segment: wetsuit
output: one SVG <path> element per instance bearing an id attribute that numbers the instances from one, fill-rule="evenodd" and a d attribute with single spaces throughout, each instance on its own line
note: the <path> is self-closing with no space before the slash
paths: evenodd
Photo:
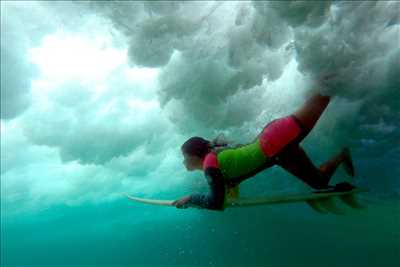
<path id="1" fill-rule="evenodd" d="M 236 148 L 229 148 L 217 153 L 212 151 L 207 154 L 203 161 L 203 170 L 210 188 L 209 194 L 205 195 L 196 193 L 191 195 L 190 203 L 202 208 L 223 211 L 228 189 L 237 186 L 240 182 L 253 176 L 259 172 L 275 164 L 279 155 L 288 145 L 299 141 L 302 133 L 300 124 L 292 115 L 286 117 L 274 120 L 265 126 L 261 135 L 252 143 Z"/>

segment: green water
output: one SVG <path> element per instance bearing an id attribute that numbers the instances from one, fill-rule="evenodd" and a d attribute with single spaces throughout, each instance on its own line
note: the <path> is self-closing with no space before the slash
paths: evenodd
<path id="1" fill-rule="evenodd" d="M 389 267 L 400 266 L 400 18 L 400 2 L 396 1 L 217 1 L 1 1 L 1 111 L 0 115 L 1 159 L 1 248 L 0 267 L 41 267 L 66 266 L 201 267 Z M 208 187 L 203 172 L 187 172 L 179 147 L 191 136 L 200 136 L 210 140 L 222 133 L 235 144 L 245 144 L 254 139 L 269 121 L 294 113 L 313 93 L 321 89 L 319 78 L 328 73 L 336 73 L 337 77 L 328 81 L 323 93 L 332 96 L 331 101 L 310 133 L 301 145 L 317 167 L 347 146 L 352 154 L 356 175 L 351 179 L 340 166 L 332 179 L 332 184 L 347 181 L 370 191 L 356 195 L 366 209 L 353 210 L 338 203 L 346 215 L 318 214 L 304 203 L 272 205 L 216 211 L 149 206 L 129 201 L 121 193 L 126 192 L 134 196 L 159 199 L 177 199 L 192 193 L 208 193 Z M 243 182 L 239 190 L 244 197 L 279 195 L 310 192 L 308 186 L 275 165 Z"/>
<path id="2" fill-rule="evenodd" d="M 35 216 L 22 216 L 2 221 L 1 236 L 2 247 L 1 254 L 3 266 L 397 266 L 400 249 L 400 202 L 370 203 L 366 210 L 352 212 L 345 216 L 317 214 L 303 204 L 297 204 L 229 210 L 222 214 L 218 213 L 182 210 L 178 211 L 155 207 L 141 207 L 125 201 L 119 201 L 110 205 L 87 205 L 78 208 L 56 207 L 40 213 Z"/>

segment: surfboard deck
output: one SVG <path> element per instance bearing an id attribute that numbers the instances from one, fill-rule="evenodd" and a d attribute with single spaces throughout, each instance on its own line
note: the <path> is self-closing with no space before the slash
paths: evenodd
<path id="1" fill-rule="evenodd" d="M 287 203 L 304 202 L 315 207 L 318 211 L 317 203 L 324 202 L 330 202 L 330 198 L 336 197 L 347 196 L 351 196 L 357 193 L 366 192 L 370 190 L 363 188 L 355 188 L 348 191 L 338 191 L 316 192 L 288 195 L 281 195 L 260 197 L 242 198 L 227 199 L 225 204 L 225 208 L 240 207 L 256 206 L 261 205 L 267 205 Z M 146 204 L 164 206 L 174 206 L 172 203 L 176 200 L 164 200 L 141 198 L 125 194 L 129 200 Z"/>
<path id="2" fill-rule="evenodd" d="M 174 206 L 171 204 L 175 201 L 173 200 L 162 200 L 152 199 L 142 198 L 131 196 L 127 194 L 125 194 L 130 200 L 146 204 L 156 205 L 167 206 Z"/>

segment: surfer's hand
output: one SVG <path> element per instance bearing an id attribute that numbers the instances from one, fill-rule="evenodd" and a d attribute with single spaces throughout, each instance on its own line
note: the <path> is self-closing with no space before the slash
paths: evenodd
<path id="1" fill-rule="evenodd" d="M 186 196 L 180 199 L 173 202 L 172 204 L 178 208 L 188 208 L 187 203 L 188 202 L 190 201 L 191 197 L 189 194 L 188 196 Z"/>

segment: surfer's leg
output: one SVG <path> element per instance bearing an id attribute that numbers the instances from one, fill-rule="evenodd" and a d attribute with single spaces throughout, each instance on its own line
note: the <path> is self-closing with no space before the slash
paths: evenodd
<path id="1" fill-rule="evenodd" d="M 324 96 L 320 94 L 316 94 L 312 96 L 295 112 L 293 114 L 300 122 L 303 128 L 302 136 L 300 141 L 305 138 L 305 137 L 312 129 L 329 103 L 330 101 L 330 96 Z"/>
<path id="2" fill-rule="evenodd" d="M 314 165 L 305 152 L 299 145 L 293 145 L 287 149 L 277 157 L 277 165 L 283 168 L 313 188 L 318 189 L 327 188 L 331 176 L 327 175 L 324 173 Z M 333 167 L 329 167 L 328 170 L 330 171 Z M 327 166 L 334 166 L 332 164 Z"/>
<path id="3" fill-rule="evenodd" d="M 320 164 L 320 169 L 323 174 L 329 177 L 331 177 L 335 171 L 339 164 L 344 163 L 343 167 L 344 166 L 346 173 L 350 175 L 350 176 L 354 176 L 354 170 L 349 150 L 348 148 L 344 148 L 341 152 L 334 156 L 332 158 L 321 165 Z"/>

